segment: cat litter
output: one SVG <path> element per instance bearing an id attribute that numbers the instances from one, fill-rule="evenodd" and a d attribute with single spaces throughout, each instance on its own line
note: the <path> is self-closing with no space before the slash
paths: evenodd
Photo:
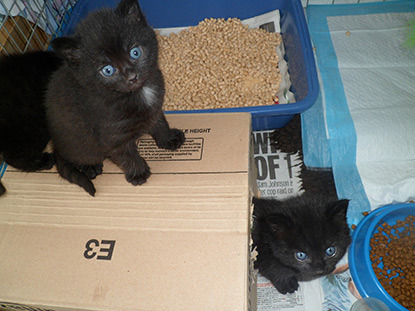
<path id="1" fill-rule="evenodd" d="M 252 102 L 259 105 L 260 99 L 251 100 L 250 106 L 246 107 L 240 98 L 241 92 L 234 91 L 234 95 L 230 94 L 228 100 L 230 104 L 226 107 L 199 106 L 198 101 L 211 104 L 216 101 L 214 94 L 195 93 L 194 98 L 186 99 L 194 104 L 189 111 L 187 105 L 182 102 L 166 113 L 250 112 L 252 116 L 252 126 L 255 131 L 279 128 L 287 124 L 295 114 L 303 112 L 314 104 L 318 94 L 318 84 L 316 70 L 308 30 L 300 0 L 287 1 L 283 0 L 266 0 L 259 3 L 246 0 L 234 2 L 212 1 L 207 2 L 195 1 L 188 1 L 185 6 L 182 1 L 155 2 L 142 0 L 140 4 L 150 25 L 159 30 L 174 28 L 187 28 L 191 26 L 195 26 L 201 21 L 212 18 L 219 19 L 237 18 L 243 21 L 249 19 L 257 19 L 276 10 L 279 14 L 278 23 L 264 20 L 255 27 L 270 29 L 275 28 L 276 32 L 280 32 L 282 41 L 282 53 L 278 57 L 285 65 L 278 64 L 281 75 L 280 95 L 275 96 L 279 79 L 277 78 L 270 84 L 272 88 L 261 105 L 252 106 Z M 113 7 L 117 4 L 112 0 L 99 1 L 85 0 L 79 2 L 75 8 L 72 17 L 64 31 L 64 35 L 71 35 L 77 23 L 91 11 L 103 6 Z M 290 84 L 285 87 L 281 86 L 287 78 L 288 71 Z M 256 84 L 257 76 L 245 83 Z M 275 104 L 277 97 L 280 104 Z M 282 105 L 283 102 L 290 102 L 286 105 Z M 221 97 L 217 93 L 215 97 Z"/>
<path id="2" fill-rule="evenodd" d="M 231 19 L 206 19 L 197 26 L 188 28 L 181 31 L 177 34 L 173 33 L 169 36 L 158 35 L 160 50 L 160 68 L 163 72 L 166 84 L 165 110 L 181 110 L 227 108 L 242 106 L 251 106 L 270 105 L 278 103 L 278 95 L 281 77 L 278 67 L 279 59 L 276 51 L 281 43 L 281 35 L 274 32 L 268 32 L 263 29 L 252 29 L 243 25 L 239 19 L 233 18 Z"/>

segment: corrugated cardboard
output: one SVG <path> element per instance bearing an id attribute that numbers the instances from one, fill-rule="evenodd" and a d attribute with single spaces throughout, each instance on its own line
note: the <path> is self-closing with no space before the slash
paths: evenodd
<path id="1" fill-rule="evenodd" d="M 184 146 L 175 152 L 157 150 L 150 137 L 139 140 L 139 149 L 148 161 L 152 174 L 146 184 L 135 187 L 128 183 L 119 168 L 105 161 L 103 174 L 94 181 L 98 193 L 92 198 L 79 187 L 62 180 L 55 171 L 24 173 L 9 168 L 3 178 L 8 193 L 0 199 L 0 310 L 69 310 L 183 310 L 235 311 L 256 309 L 254 279 L 250 267 L 250 204 L 256 177 L 251 162 L 251 115 L 243 113 L 229 114 L 199 114 L 167 115 L 170 125 L 181 129 L 187 134 Z"/>

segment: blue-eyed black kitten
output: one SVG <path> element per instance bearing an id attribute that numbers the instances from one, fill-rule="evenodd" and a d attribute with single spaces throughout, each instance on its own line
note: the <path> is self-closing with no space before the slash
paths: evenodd
<path id="1" fill-rule="evenodd" d="M 44 100 L 46 87 L 51 74 L 61 65 L 61 60 L 52 52 L 39 51 L 16 55 L 4 56 L 0 59 L 0 163 L 3 158 L 7 164 L 20 170 L 29 172 L 39 170 L 50 169 L 54 163 L 54 157 L 49 153 L 43 152 L 50 139 L 46 119 Z M 0 181 L 0 195 L 4 194 L 6 190 Z"/>
<path id="2" fill-rule="evenodd" d="M 94 195 L 96 190 L 91 180 L 102 172 L 102 164 L 104 159 L 108 158 L 123 170 L 127 180 L 134 185 L 143 184 L 150 175 L 150 169 L 146 162 L 137 152 L 136 140 L 145 133 L 151 134 L 159 148 L 174 150 L 180 147 L 184 141 L 184 134 L 179 130 L 170 128 L 161 109 L 165 92 L 163 76 L 158 67 L 158 45 L 155 32 L 148 24 L 136 0 L 122 0 L 114 10 L 105 8 L 92 13 L 79 24 L 72 36 L 57 38 L 52 43 L 53 49 L 65 59 L 65 63 L 53 76 L 47 92 L 47 111 L 58 171 L 63 178 L 84 188 L 90 195 Z"/>
<path id="3" fill-rule="evenodd" d="M 349 228 L 346 219 L 348 200 L 329 199 L 323 196 L 314 194 L 310 195 L 305 194 L 300 196 L 288 198 L 284 200 L 254 198 L 254 221 L 252 233 L 253 246 L 258 252 L 255 266 L 263 276 L 269 279 L 280 293 L 284 294 L 296 291 L 299 285 L 298 281 L 314 279 L 331 273 L 340 259 L 344 256 L 351 241 Z"/>

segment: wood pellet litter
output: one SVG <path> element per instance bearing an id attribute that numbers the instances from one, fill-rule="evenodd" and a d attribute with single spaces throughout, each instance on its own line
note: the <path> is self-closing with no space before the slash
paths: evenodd
<path id="1" fill-rule="evenodd" d="M 166 86 L 166 94 L 164 104 L 164 110 L 189 110 L 257 106 L 275 104 L 277 94 L 281 80 L 276 49 L 281 42 L 281 34 L 268 32 L 262 29 L 250 29 L 237 18 L 223 19 L 212 19 L 202 20 L 197 26 L 187 28 L 177 34 L 173 33 L 169 36 L 158 36 L 160 48 L 159 57 L 160 67 L 164 75 Z"/>

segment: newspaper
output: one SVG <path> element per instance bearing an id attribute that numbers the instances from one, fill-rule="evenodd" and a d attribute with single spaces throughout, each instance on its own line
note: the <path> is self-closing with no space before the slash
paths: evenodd
<path id="1" fill-rule="evenodd" d="M 291 311 L 348 311 L 353 303 L 360 297 L 352 281 L 348 267 L 346 255 L 338 264 L 333 274 L 308 282 L 301 282 L 298 290 L 292 294 L 281 295 L 274 287 L 271 282 L 258 273 L 257 288 L 257 299 L 258 303 L 257 307 L 258 311 L 290 310 Z M 302 159 L 297 155 L 291 155 L 281 152 L 271 145 L 270 137 L 271 131 L 259 131 L 253 132 L 254 150 L 254 157 L 258 172 L 257 179 L 257 185 L 262 197 L 273 197 L 280 199 L 301 194 L 301 181 L 298 176 L 300 171 L 300 166 Z"/>
<path id="2" fill-rule="evenodd" d="M 283 153 L 270 144 L 270 134 L 274 131 L 260 131 L 256 132 L 253 132 L 254 150 L 254 159 L 257 169 L 257 184 L 261 197 L 273 197 L 284 198 L 301 193 L 300 188 L 301 184 L 298 175 L 300 171 L 300 167 L 301 161 L 298 154 L 294 155 Z"/>

